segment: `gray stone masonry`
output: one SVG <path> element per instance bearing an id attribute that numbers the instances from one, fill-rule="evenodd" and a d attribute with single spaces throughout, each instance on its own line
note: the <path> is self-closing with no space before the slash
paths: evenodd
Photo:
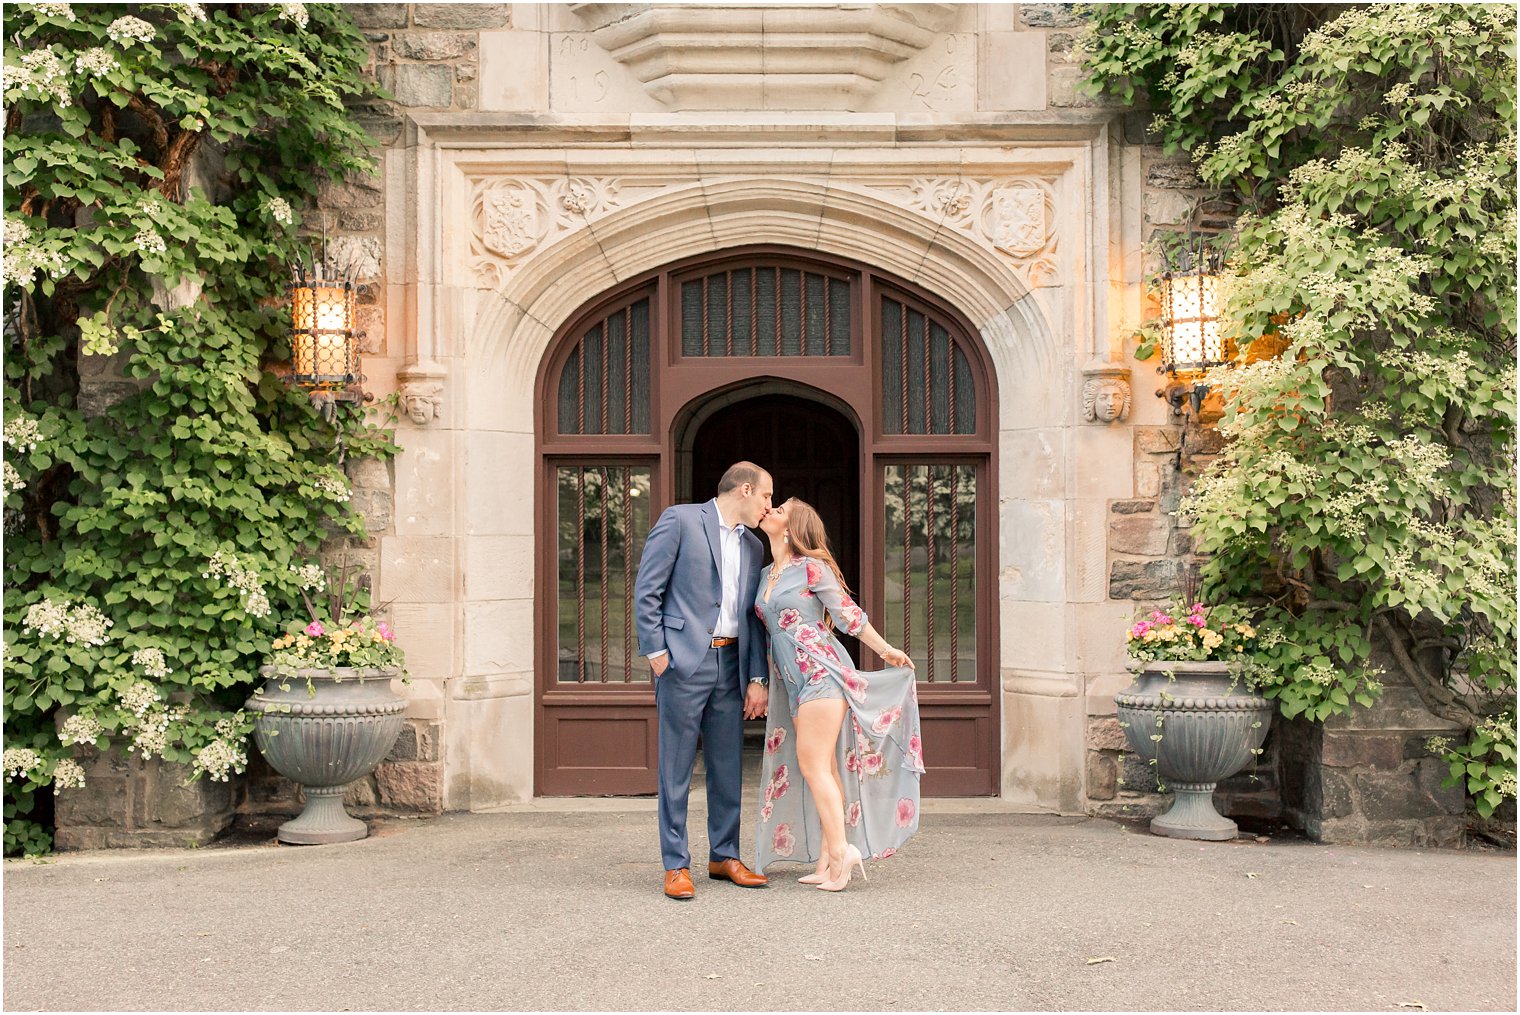
<path id="1" fill-rule="evenodd" d="M 55 800 L 55 848 L 61 851 L 98 848 L 193 847 L 209 844 L 233 819 L 233 784 L 201 779 L 190 782 L 191 768 L 187 765 L 127 755 L 127 742 L 116 742 L 104 754 L 92 747 L 81 748 L 76 757 L 87 773 L 85 787 L 60 791 Z"/>

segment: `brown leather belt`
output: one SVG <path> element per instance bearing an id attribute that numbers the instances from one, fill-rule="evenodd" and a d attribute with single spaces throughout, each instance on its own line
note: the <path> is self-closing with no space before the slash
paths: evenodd
<path id="1" fill-rule="evenodd" d="M 711 646 L 716 648 L 727 647 L 736 644 L 738 639 L 734 637 L 718 637 L 712 639 Z"/>

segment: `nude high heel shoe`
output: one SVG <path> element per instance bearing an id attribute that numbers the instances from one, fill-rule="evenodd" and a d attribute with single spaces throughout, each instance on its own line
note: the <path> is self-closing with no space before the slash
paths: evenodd
<path id="1" fill-rule="evenodd" d="M 826 874 L 816 871 L 813 873 L 799 878 L 798 882 L 802 884 L 815 885 L 824 883 L 827 879 Z"/>
<path id="2" fill-rule="evenodd" d="M 863 863 L 862 855 L 856 845 L 848 844 L 845 851 L 843 871 L 838 880 L 822 882 L 816 886 L 821 890 L 835 892 L 845 890 L 854 872 L 854 868 L 858 866 L 863 880 L 868 880 Z"/>

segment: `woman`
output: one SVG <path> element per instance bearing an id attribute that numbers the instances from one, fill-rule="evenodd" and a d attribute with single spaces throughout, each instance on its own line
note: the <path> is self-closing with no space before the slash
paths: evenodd
<path id="1" fill-rule="evenodd" d="M 759 870 L 777 861 L 817 861 L 815 873 L 799 879 L 829 892 L 845 889 L 857 864 L 864 875 L 862 857 L 889 858 L 918 829 L 919 775 L 924 771 L 913 665 L 905 653 L 887 644 L 849 596 L 816 510 L 794 497 L 768 512 L 759 527 L 770 539 L 774 563 L 762 573 L 755 606 L 769 633 L 771 680 L 763 775 L 765 783 L 756 856 Z M 831 630 L 837 624 L 894 667 L 876 672 L 858 672 Z M 806 786 L 794 787 L 791 780 L 799 769 Z"/>

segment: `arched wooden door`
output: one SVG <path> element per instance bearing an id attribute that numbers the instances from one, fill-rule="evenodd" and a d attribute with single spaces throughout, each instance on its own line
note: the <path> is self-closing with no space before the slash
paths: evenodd
<path id="1" fill-rule="evenodd" d="M 537 415 L 541 463 L 538 521 L 536 792 L 542 795 L 654 793 L 656 786 L 656 722 L 648 668 L 637 654 L 631 591 L 645 535 L 659 510 L 678 499 L 705 500 L 738 447 L 774 471 L 779 497 L 793 491 L 841 516 L 831 527 L 865 606 L 886 637 L 911 653 L 918 667 L 929 795 L 995 795 L 998 781 L 995 459 L 995 392 L 988 358 L 963 317 L 930 294 L 861 265 L 780 248 L 754 247 L 686 261 L 632 281 L 592 302 L 558 335 L 541 369 Z M 809 442 L 801 453 L 785 455 L 787 441 Z M 809 421 L 788 437 L 786 419 Z"/>

